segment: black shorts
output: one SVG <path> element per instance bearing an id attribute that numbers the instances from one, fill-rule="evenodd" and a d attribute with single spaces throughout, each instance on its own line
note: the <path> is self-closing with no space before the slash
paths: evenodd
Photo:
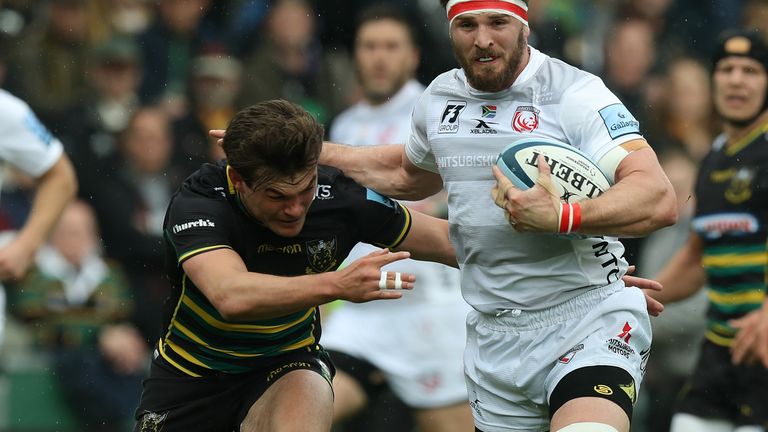
<path id="1" fill-rule="evenodd" d="M 736 366 L 731 363 L 731 356 L 728 348 L 719 346 L 705 340 L 702 345 L 699 358 L 694 373 L 682 389 L 676 411 L 691 414 L 698 417 L 724 419 L 738 426 L 745 425 L 765 425 L 768 421 L 768 396 L 766 392 L 768 385 L 768 371 L 762 365 L 748 366 Z"/>
<path id="2" fill-rule="evenodd" d="M 237 374 L 226 374 L 222 373 L 201 377 L 192 377 L 179 372 L 159 356 L 152 362 L 149 378 L 144 381 L 142 397 L 135 414 L 136 421 L 135 432 L 163 431 L 168 432 L 224 432 L 237 431 L 250 408 L 277 379 L 291 371 L 301 369 L 312 370 L 323 376 L 331 384 L 335 369 L 326 352 L 321 350 L 317 352 L 295 352 L 265 360 L 264 366 L 252 372 Z"/>

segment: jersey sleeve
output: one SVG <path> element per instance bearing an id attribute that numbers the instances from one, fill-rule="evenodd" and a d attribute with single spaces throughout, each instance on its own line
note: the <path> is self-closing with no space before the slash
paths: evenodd
<path id="1" fill-rule="evenodd" d="M 425 170 L 437 173 L 438 169 L 435 159 L 428 141 L 426 114 L 428 105 L 430 89 L 428 88 L 419 98 L 412 112 L 411 119 L 411 127 L 410 134 L 405 146 L 406 155 L 410 161 L 416 166 Z"/>
<path id="2" fill-rule="evenodd" d="M 563 97 L 563 105 L 568 108 L 561 110 L 561 122 L 569 142 L 587 154 L 595 161 L 599 160 L 611 149 L 633 139 L 642 139 L 640 132 L 640 124 L 623 104 L 605 85 L 599 78 L 590 75 L 571 86 Z"/>
<path id="3" fill-rule="evenodd" d="M 59 159 L 63 152 L 63 147 L 60 141 L 53 136 L 37 117 L 26 103 L 4 91 L 0 98 L 0 107 L 3 111 L 3 115 L 0 119 L 0 159 L 4 160 L 32 176 L 39 177 L 49 170 Z"/>
<path id="4" fill-rule="evenodd" d="M 166 216 L 165 229 L 165 237 L 172 246 L 176 255 L 177 262 L 180 266 L 185 260 L 202 253 L 223 248 L 232 248 L 230 239 L 231 213 L 229 205 L 225 199 L 217 199 L 182 191 L 175 196 L 170 205 Z"/>

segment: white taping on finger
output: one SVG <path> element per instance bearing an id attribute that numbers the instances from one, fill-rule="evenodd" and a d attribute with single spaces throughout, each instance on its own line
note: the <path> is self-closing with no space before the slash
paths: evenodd
<path id="1" fill-rule="evenodd" d="M 402 289 L 402 284 L 401 273 L 399 272 L 395 272 L 395 283 L 394 288 L 397 289 Z"/>
<path id="2" fill-rule="evenodd" d="M 381 271 L 381 276 L 379 282 L 379 288 L 380 290 L 384 290 L 387 289 L 386 283 L 387 279 L 388 272 L 386 271 Z"/>

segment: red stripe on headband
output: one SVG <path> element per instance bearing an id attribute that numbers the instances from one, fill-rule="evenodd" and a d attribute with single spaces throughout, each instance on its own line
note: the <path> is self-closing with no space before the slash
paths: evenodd
<path id="1" fill-rule="evenodd" d="M 462 13 L 484 9 L 498 9 L 507 11 L 527 21 L 528 19 L 527 11 L 523 8 L 515 4 L 504 1 L 469 1 L 459 3 L 451 7 L 448 13 L 448 20 L 450 21 L 458 15 Z"/>

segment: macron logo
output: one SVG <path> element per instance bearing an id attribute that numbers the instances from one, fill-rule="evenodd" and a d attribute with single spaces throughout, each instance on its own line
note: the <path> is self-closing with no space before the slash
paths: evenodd
<path id="1" fill-rule="evenodd" d="M 198 219 L 197 221 L 192 221 L 179 224 L 173 226 L 173 233 L 176 234 L 180 232 L 189 228 L 196 227 L 215 227 L 215 223 L 209 220 Z"/>

